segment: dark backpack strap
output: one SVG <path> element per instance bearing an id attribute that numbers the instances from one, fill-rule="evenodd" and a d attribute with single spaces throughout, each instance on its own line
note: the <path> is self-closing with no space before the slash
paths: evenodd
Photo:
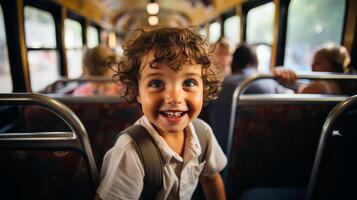
<path id="1" fill-rule="evenodd" d="M 134 140 L 138 147 L 138 154 L 143 166 L 145 174 L 143 181 L 143 190 L 141 194 L 141 198 L 146 199 L 154 199 L 158 191 L 162 188 L 163 184 L 163 180 L 162 161 L 161 155 L 155 144 L 153 140 L 147 131 L 143 126 L 139 125 L 134 125 L 121 132 L 119 136 L 124 133 L 126 133 L 131 136 L 133 140 Z"/>
<path id="2" fill-rule="evenodd" d="M 201 148 L 201 153 L 199 157 L 199 160 L 201 164 L 204 160 L 205 160 L 207 152 L 208 140 L 208 135 L 206 131 L 205 132 L 205 127 L 204 122 L 200 119 L 196 118 L 198 119 L 193 120 L 193 124 L 196 132 L 196 134 L 199 140 Z"/>

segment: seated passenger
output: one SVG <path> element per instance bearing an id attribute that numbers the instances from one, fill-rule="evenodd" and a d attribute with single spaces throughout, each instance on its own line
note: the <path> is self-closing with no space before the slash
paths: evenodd
<path id="1" fill-rule="evenodd" d="M 243 80 L 255 74 L 259 74 L 258 67 L 258 60 L 256 52 L 254 48 L 246 44 L 241 44 L 235 51 L 233 55 L 233 60 L 231 66 L 232 76 L 226 77 L 225 82 L 233 83 L 236 87 Z M 273 80 L 259 80 L 254 82 L 249 86 L 245 92 L 247 94 L 262 94 L 283 93 L 292 93 L 292 91 L 282 86 L 277 82 Z"/>
<path id="2" fill-rule="evenodd" d="M 350 57 L 348 52 L 346 48 L 342 46 L 333 43 L 329 43 L 324 45 L 316 51 L 313 57 L 312 67 L 312 71 L 317 72 L 322 72 L 345 73 L 351 73 L 352 70 L 349 67 L 350 61 Z M 310 82 L 312 83 L 297 86 L 296 92 L 299 93 L 322 94 L 347 94 L 351 92 L 350 90 L 352 86 L 347 82 L 332 80 L 318 80 Z M 293 71 L 285 69 L 276 69 L 274 72 L 275 75 L 284 82 L 287 80 L 296 84 L 296 75 L 294 76 L 287 77 L 286 72 Z"/>
<path id="3" fill-rule="evenodd" d="M 209 121 L 218 141 L 225 152 L 226 152 L 227 148 L 227 144 L 231 109 L 232 100 L 232 96 L 235 89 L 242 81 L 258 72 L 257 68 L 258 64 L 257 56 L 254 48 L 246 44 L 241 44 L 235 51 L 233 54 L 233 59 L 231 65 L 232 75 L 226 76 L 223 82 L 221 91 L 218 98 L 210 103 L 207 107 L 209 117 Z M 252 82 L 245 92 L 245 94 L 258 94 L 287 93 L 293 93 L 293 91 L 282 86 L 274 80 L 257 80 L 259 81 Z"/>
<path id="4" fill-rule="evenodd" d="M 107 200 L 112 199 L 191 199 L 199 180 L 206 197 L 210 199 L 226 199 L 223 181 L 219 172 L 225 167 L 227 160 L 221 149 L 218 145 L 209 125 L 201 121 L 201 128 L 192 123 L 200 113 L 203 103 L 214 99 L 219 90 L 221 80 L 220 69 L 211 63 L 209 53 L 203 38 L 195 33 L 188 29 L 170 28 L 159 28 L 148 31 L 142 31 L 140 35 L 125 46 L 124 51 L 125 56 L 118 66 L 118 77 L 126 87 L 125 95 L 128 100 L 138 103 L 144 115 L 135 124 L 141 126 L 145 131 L 137 131 L 142 136 L 148 135 L 142 138 L 143 142 L 137 143 L 127 129 L 118 139 L 115 144 L 105 155 L 101 171 L 101 183 L 97 191 L 97 199 Z M 152 142 L 156 151 L 160 170 L 152 170 L 153 173 L 146 173 L 144 162 L 149 155 L 140 153 L 138 149 L 142 149 Z M 202 129 L 207 138 L 205 147 L 200 145 L 200 140 L 197 132 Z M 155 188 L 151 188 L 157 175 L 162 184 Z M 204 155 L 204 162 L 200 161 L 199 155 Z M 155 154 L 150 157 L 155 159 Z"/>
<path id="5" fill-rule="evenodd" d="M 312 65 L 312 71 L 321 72 L 330 72 L 345 73 L 349 73 L 350 56 L 346 48 L 342 46 L 335 44 L 328 44 L 319 49 L 318 49 L 314 55 Z M 306 85 L 300 86 L 297 92 L 300 93 L 309 93 L 330 94 L 342 94 L 340 82 L 336 81 L 322 80 L 317 80 L 319 81 L 314 81 Z"/>
<path id="6" fill-rule="evenodd" d="M 215 57 L 217 64 L 215 65 L 220 66 L 224 69 L 224 76 L 227 76 L 231 74 L 231 70 L 230 65 L 232 61 L 232 45 L 226 38 L 222 38 L 216 42 L 214 52 Z"/>
<path id="7" fill-rule="evenodd" d="M 101 46 L 96 47 L 88 50 L 85 54 L 83 58 L 83 78 L 89 78 L 95 76 L 99 76 L 111 78 L 113 73 L 110 67 L 117 64 L 117 59 L 115 53 L 109 49 L 105 47 Z M 101 95 L 99 94 L 106 95 L 119 95 L 123 87 L 113 82 L 104 83 L 96 82 L 87 82 L 74 90 L 73 95 L 76 96 Z"/>

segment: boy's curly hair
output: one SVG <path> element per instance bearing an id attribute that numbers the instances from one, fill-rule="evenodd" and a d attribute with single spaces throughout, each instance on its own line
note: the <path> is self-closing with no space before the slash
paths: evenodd
<path id="1" fill-rule="evenodd" d="M 129 102 L 136 101 L 136 97 L 138 93 L 138 81 L 140 78 L 140 67 L 142 64 L 144 56 L 145 56 L 153 52 L 154 58 L 149 64 L 150 67 L 156 67 L 160 64 L 165 64 L 176 71 L 181 70 L 181 66 L 187 63 L 198 64 L 202 65 L 202 75 L 204 90 L 203 88 L 204 102 L 205 103 L 216 98 L 221 88 L 221 84 L 223 77 L 222 69 L 211 63 L 211 59 L 212 55 L 205 40 L 199 35 L 187 28 L 160 28 L 149 31 L 139 29 L 141 34 L 135 39 L 130 41 L 123 46 L 124 54 L 124 58 L 119 62 L 114 79 L 118 81 L 126 86 L 123 95 Z"/>

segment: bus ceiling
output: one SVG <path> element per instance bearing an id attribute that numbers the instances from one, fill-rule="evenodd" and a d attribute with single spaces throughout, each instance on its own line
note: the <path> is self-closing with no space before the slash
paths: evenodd
<path id="1" fill-rule="evenodd" d="M 77 0 L 52 0 L 58 3 L 69 9 L 71 9 L 103 25 L 111 26 L 116 30 L 121 30 L 131 28 L 134 26 L 139 27 L 149 25 L 149 17 L 153 16 L 155 19 L 157 16 L 157 21 L 158 25 L 185 26 L 199 26 L 210 21 L 214 20 L 224 13 L 247 1 L 241 0 L 93 0 L 89 1 Z M 150 6 L 154 11 L 148 11 Z M 156 4 L 153 8 L 151 4 Z"/>

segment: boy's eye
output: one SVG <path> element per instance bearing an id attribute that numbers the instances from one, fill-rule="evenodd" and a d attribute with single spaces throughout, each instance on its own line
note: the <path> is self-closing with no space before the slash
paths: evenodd
<path id="1" fill-rule="evenodd" d="M 192 87 L 197 85 L 197 82 L 194 80 L 192 79 L 188 79 L 184 81 L 183 84 L 184 87 Z"/>
<path id="2" fill-rule="evenodd" d="M 164 85 L 162 81 L 160 80 L 153 80 L 149 82 L 149 86 L 155 88 L 162 88 Z"/>

